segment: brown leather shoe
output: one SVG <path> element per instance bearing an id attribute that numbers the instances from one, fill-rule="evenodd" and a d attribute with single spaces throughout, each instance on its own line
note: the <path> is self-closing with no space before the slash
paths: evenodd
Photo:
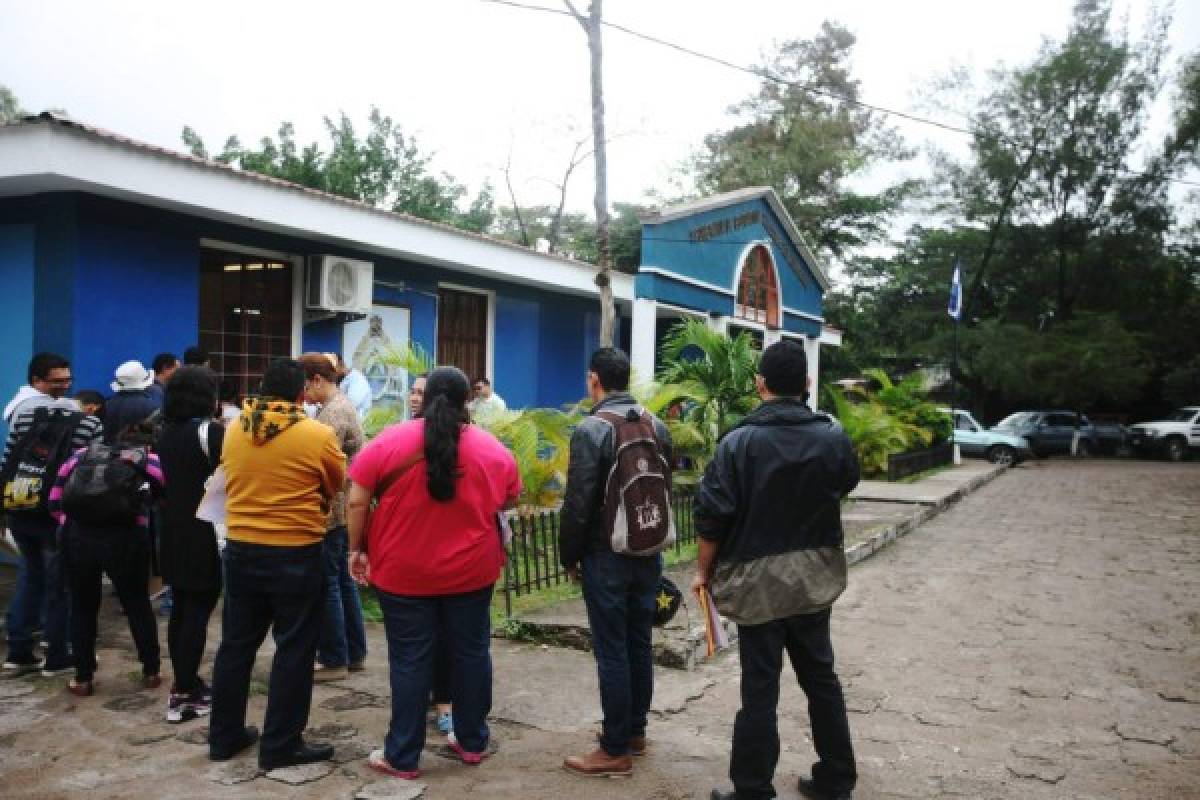
<path id="1" fill-rule="evenodd" d="M 630 755 L 636 757 L 644 756 L 646 752 L 647 742 L 646 738 L 644 735 L 631 737 L 629 741 Z M 603 736 L 603 732 L 596 732 L 596 740 L 599 742 Z"/>
<path id="2" fill-rule="evenodd" d="M 583 775 L 595 777 L 629 777 L 632 773 L 632 759 L 629 755 L 613 757 L 608 754 L 600 747 L 590 753 L 580 756 L 570 756 L 563 761 L 563 769 Z"/>

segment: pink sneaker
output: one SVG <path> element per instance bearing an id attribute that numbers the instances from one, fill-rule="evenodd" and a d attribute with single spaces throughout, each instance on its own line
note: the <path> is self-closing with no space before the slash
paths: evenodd
<path id="1" fill-rule="evenodd" d="M 371 752 L 367 760 L 368 766 L 376 771 L 394 778 L 405 780 L 413 780 L 419 777 L 421 773 L 419 769 L 406 771 L 396 769 L 386 760 L 383 749 L 376 749 Z"/>

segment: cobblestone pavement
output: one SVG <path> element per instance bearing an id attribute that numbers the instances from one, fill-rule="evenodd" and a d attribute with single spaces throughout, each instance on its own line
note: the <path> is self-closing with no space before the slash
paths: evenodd
<path id="1" fill-rule="evenodd" d="M 834 611 L 834 634 L 860 765 L 859 800 L 891 798 L 1200 798 L 1200 464 L 1062 460 L 1016 468 L 851 571 L 851 587 Z M 166 691 L 136 691 L 124 623 L 110 607 L 104 623 L 98 696 L 78 701 L 61 690 L 62 680 L 23 679 L 0 683 L 0 794 L 7 798 L 88 798 L 415 797 L 421 788 L 427 798 L 601 798 L 706 799 L 712 786 L 726 786 L 728 742 L 738 698 L 737 656 L 728 655 L 694 672 L 659 670 L 649 756 L 638 760 L 633 779 L 622 781 L 576 779 L 559 768 L 563 755 L 590 748 L 599 711 L 590 654 L 496 640 L 496 698 L 493 717 L 499 752 L 475 769 L 436 756 L 437 734 L 430 737 L 419 788 L 380 778 L 365 767 L 365 754 L 380 745 L 387 721 L 388 690 L 382 631 L 374 628 L 368 671 L 340 683 L 315 688 L 311 735 L 337 744 L 337 764 L 265 777 L 256 771 L 252 754 L 218 766 L 205 759 L 203 720 L 172 727 L 161 720 Z M 784 747 L 776 783 L 781 798 L 796 798 L 795 775 L 806 773 L 812 757 L 803 697 L 787 680 L 779 708 Z M 269 661 L 266 651 L 259 657 L 250 720 L 262 720 L 261 686 Z"/>

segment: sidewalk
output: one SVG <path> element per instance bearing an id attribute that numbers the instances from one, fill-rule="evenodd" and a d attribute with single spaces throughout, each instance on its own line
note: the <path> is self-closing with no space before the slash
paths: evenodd
<path id="1" fill-rule="evenodd" d="M 940 513 L 962 498 L 994 479 L 1006 469 L 981 461 L 966 461 L 961 465 L 909 484 L 864 480 L 852 493 L 843 510 L 847 559 L 851 565 L 860 562 Z M 703 621 L 698 604 L 689 589 L 695 566 L 686 562 L 667 569 L 665 573 L 683 592 L 685 605 L 667 627 L 655 631 L 655 660 L 660 666 L 691 670 L 702 655 Z M 562 646 L 591 650 L 591 634 L 582 597 L 519 613 L 516 618 L 526 635 Z"/>

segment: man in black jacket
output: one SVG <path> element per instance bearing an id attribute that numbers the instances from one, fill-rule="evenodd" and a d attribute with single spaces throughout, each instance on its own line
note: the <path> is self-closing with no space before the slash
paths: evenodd
<path id="1" fill-rule="evenodd" d="M 560 561 L 574 580 L 582 580 L 597 665 L 604 721 L 597 748 L 588 754 L 566 758 L 564 768 L 580 774 L 598 776 L 629 775 L 633 769 L 631 756 L 645 753 L 645 729 L 653 691 L 652 628 L 662 564 L 660 556 L 642 557 L 613 553 L 605 520 L 606 482 L 614 460 L 614 426 L 596 415 L 600 410 L 623 415 L 639 407 L 628 393 L 631 366 L 626 353 L 614 348 L 600 348 L 591 357 L 587 379 L 588 392 L 594 403 L 592 413 L 577 426 L 571 439 L 570 460 L 559 535 Z M 656 438 L 668 465 L 671 461 L 671 441 L 665 425 L 655 417 L 653 424 Z"/>
<path id="2" fill-rule="evenodd" d="M 818 757 L 810 778 L 800 778 L 799 790 L 805 797 L 836 800 L 850 797 L 856 781 L 856 770 L 843 694 L 836 674 L 829 627 L 831 606 L 846 586 L 847 564 L 844 556 L 840 502 L 859 481 L 858 461 L 848 438 L 833 418 L 810 411 L 803 401 L 808 386 L 806 357 L 802 345 L 786 339 L 765 349 L 755 382 L 763 404 L 724 437 L 707 469 L 695 502 L 695 522 L 700 541 L 698 570 L 693 589 L 710 588 L 721 613 L 738 624 L 742 707 L 735 719 L 730 772 L 734 793 L 712 792 L 712 800 L 758 800 L 777 796 L 772 783 L 780 748 L 776 714 L 783 651 L 787 652 L 800 685 L 808 698 L 814 746 Z"/>

